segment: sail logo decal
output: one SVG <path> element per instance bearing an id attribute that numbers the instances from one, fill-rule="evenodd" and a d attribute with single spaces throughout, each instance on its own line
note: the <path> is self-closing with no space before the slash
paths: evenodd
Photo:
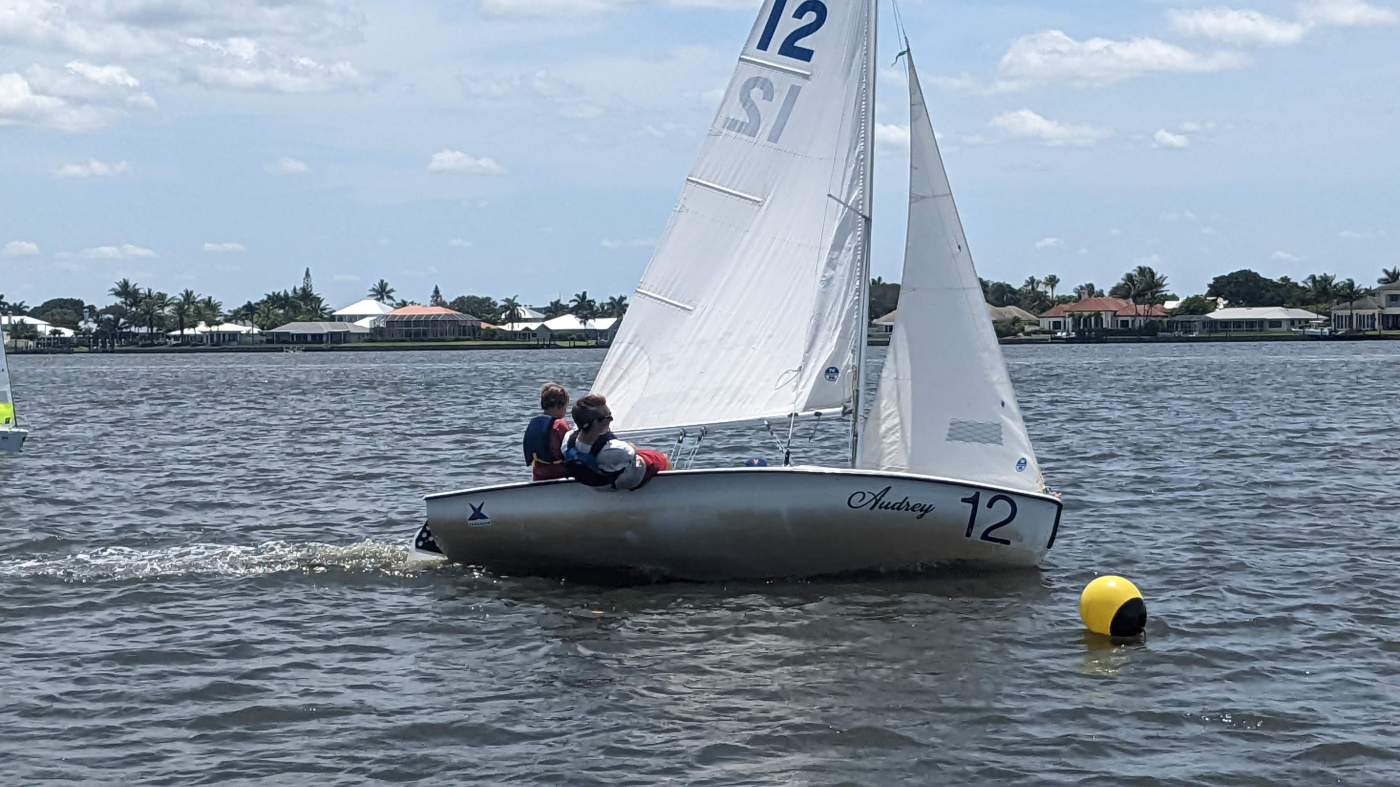
<path id="1" fill-rule="evenodd" d="M 876 491 L 861 490 L 854 492 L 848 497 L 847 504 L 849 508 L 856 510 L 909 512 L 915 515 L 915 519 L 920 520 L 936 508 L 932 503 L 917 501 L 911 501 L 907 495 L 898 500 L 887 499 L 892 488 L 886 485 L 883 489 Z"/>
<path id="2" fill-rule="evenodd" d="M 825 379 L 829 382 L 837 382 L 842 371 L 836 366 L 830 366 L 825 369 L 824 373 Z"/>
<path id="3" fill-rule="evenodd" d="M 483 512 L 485 503 L 478 506 L 468 503 L 473 512 L 468 518 L 467 523 L 468 527 L 486 527 L 492 524 L 491 518 Z"/>
<path id="4" fill-rule="evenodd" d="M 1028 461 L 1026 457 L 1021 457 L 1017 462 L 1015 466 L 1017 473 L 1023 472 L 1027 469 L 1028 465 Z"/>

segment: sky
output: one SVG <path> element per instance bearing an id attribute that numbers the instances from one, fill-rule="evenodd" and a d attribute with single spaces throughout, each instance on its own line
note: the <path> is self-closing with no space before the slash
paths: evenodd
<path id="1" fill-rule="evenodd" d="M 426 302 L 432 289 L 541 303 L 586 289 L 595 298 L 633 290 L 679 193 L 760 5 L 752 0 L 503 0 L 364 2 L 327 0 L 0 0 L 0 294 L 35 305 L 54 296 L 108 303 L 107 289 L 120 277 L 169 293 L 190 288 L 232 306 L 299 283 L 306 266 L 332 305 L 348 305 L 383 277 L 405 298 Z M 1212 276 L 1247 267 L 1273 277 L 1326 271 L 1372 285 L 1381 268 L 1400 265 L 1400 155 L 1400 5 L 1351 0 L 1232 4 L 1177 2 L 910 2 L 900 7 L 980 274 L 1011 283 L 1055 273 L 1063 291 L 1087 281 L 1106 289 L 1134 265 L 1151 264 L 1180 296 L 1204 291 Z M 881 37 L 873 274 L 899 279 L 907 197 L 907 96 L 893 35 Z M 894 31 L 889 4 L 881 4 L 882 33 Z"/>

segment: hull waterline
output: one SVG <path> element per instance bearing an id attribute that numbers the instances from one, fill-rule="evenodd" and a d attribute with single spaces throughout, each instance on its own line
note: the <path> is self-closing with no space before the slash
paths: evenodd
<path id="1" fill-rule="evenodd" d="M 682 579 L 709 580 L 820 576 L 857 572 L 914 570 L 942 564 L 965 563 L 997 567 L 1036 567 L 1056 538 L 1062 505 L 1057 498 L 953 480 L 895 473 L 819 468 L 747 468 L 665 472 L 638 491 L 599 491 L 571 481 L 511 484 L 428 496 L 426 525 L 437 545 L 449 559 L 505 573 L 559 575 L 587 571 L 616 571 Z"/>
<path id="2" fill-rule="evenodd" d="M 25 429 L 0 429 L 0 454 L 18 454 L 22 448 L 28 433 Z"/>

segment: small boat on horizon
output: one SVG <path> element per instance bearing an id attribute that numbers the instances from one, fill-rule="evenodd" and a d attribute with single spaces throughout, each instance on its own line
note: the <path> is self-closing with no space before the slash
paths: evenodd
<path id="1" fill-rule="evenodd" d="M 520 482 L 430 495 L 415 546 L 498 572 L 557 575 L 613 571 L 695 580 L 784 578 L 917 569 L 952 562 L 994 567 L 1035 567 L 1056 541 L 1062 501 L 1046 487 L 1026 431 L 954 202 L 907 40 L 902 42 L 909 92 L 911 154 L 906 249 L 897 317 L 873 404 L 862 421 L 872 217 L 877 1 L 766 0 L 749 35 L 721 107 L 591 390 L 605 395 L 622 431 L 675 438 L 674 459 L 693 456 L 712 429 L 749 429 L 778 436 L 781 466 L 671 470 L 632 492 L 601 492 L 574 481 Z M 850 418 L 849 467 L 791 466 L 792 436 L 799 421 Z"/>

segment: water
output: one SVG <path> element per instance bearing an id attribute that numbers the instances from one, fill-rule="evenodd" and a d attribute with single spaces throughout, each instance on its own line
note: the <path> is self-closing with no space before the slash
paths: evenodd
<path id="1" fill-rule="evenodd" d="M 272 783 L 398 781 L 500 784 L 905 784 L 1007 782 L 1125 784 L 1394 783 L 1400 770 L 1400 439 L 1400 344 L 1322 344 L 1008 347 L 1008 358 L 1045 473 L 1068 502 L 1060 538 L 1041 571 L 987 577 L 946 575 L 865 581 L 599 587 L 413 561 L 405 545 L 422 516 L 421 494 L 518 477 L 516 437 L 540 383 L 553 378 L 582 391 L 601 357 L 596 351 L 12 358 L 17 393 L 33 433 L 24 456 L 0 461 L 0 755 L 8 782 Z M 1118 647 L 1084 636 L 1075 611 L 1079 589 L 1099 572 L 1125 573 L 1145 590 L 1151 616 L 1146 642 Z M 710 461 L 726 462 L 771 449 L 767 436 L 728 436 L 710 442 Z M 803 459 L 833 460 L 844 454 L 842 428 L 798 435 Z"/>

